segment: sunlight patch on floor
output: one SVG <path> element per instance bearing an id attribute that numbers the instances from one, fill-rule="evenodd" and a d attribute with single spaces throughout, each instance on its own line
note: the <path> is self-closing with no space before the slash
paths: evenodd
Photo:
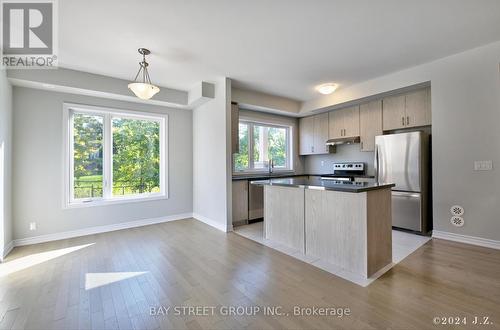
<path id="1" fill-rule="evenodd" d="M 0 264 L 0 277 L 7 276 L 11 274 L 28 268 L 59 257 L 90 246 L 96 243 L 86 244 L 60 249 L 44 252 L 33 254 L 16 259 L 11 261 L 5 262 Z"/>
<path id="2" fill-rule="evenodd" d="M 85 282 L 85 289 L 88 290 L 107 285 L 116 282 L 128 279 L 145 274 L 146 272 L 107 272 L 103 273 L 86 273 Z"/>

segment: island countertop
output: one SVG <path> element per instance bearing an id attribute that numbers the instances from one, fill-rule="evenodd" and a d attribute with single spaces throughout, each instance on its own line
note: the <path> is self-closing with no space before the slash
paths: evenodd
<path id="1" fill-rule="evenodd" d="M 232 176 L 232 181 L 249 180 L 251 181 L 256 180 L 265 180 L 279 178 L 288 178 L 310 176 L 314 177 L 329 176 L 333 177 L 332 173 L 318 174 L 302 173 L 304 174 L 286 173 L 281 173 L 268 173 L 252 174 L 242 175 L 240 174 Z M 372 175 L 366 175 L 348 174 L 355 178 L 364 178 L 371 179 L 376 178 Z M 345 177 L 345 175 L 337 175 L 340 177 Z"/>
<path id="2" fill-rule="evenodd" d="M 318 177 L 302 178 L 292 178 L 276 178 L 264 180 L 257 180 L 249 182 L 255 185 L 270 185 L 290 187 L 296 187 L 308 189 L 323 190 L 338 191 L 342 192 L 359 193 L 369 191 L 394 187 L 396 184 L 361 182 L 351 182 L 331 180 L 322 180 Z"/>

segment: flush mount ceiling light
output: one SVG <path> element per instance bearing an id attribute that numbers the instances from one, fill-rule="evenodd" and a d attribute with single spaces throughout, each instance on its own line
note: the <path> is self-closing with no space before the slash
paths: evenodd
<path id="1" fill-rule="evenodd" d="M 327 84 L 323 84 L 316 87 L 317 91 L 322 94 L 327 95 L 332 93 L 338 88 L 338 84 L 332 83 L 325 83 Z"/>
<path id="2" fill-rule="evenodd" d="M 148 49 L 143 48 L 139 48 L 138 51 L 143 57 L 143 61 L 139 63 L 140 67 L 138 72 L 135 78 L 133 83 L 128 84 L 128 88 L 139 98 L 144 100 L 148 100 L 161 90 L 156 86 L 152 84 L 150 78 L 147 67 L 149 65 L 146 61 L 145 56 L 151 53 Z M 137 79 L 141 79 L 138 81 Z"/>

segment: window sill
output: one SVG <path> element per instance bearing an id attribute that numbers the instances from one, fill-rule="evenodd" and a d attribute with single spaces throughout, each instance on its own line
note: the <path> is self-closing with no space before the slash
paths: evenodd
<path id="1" fill-rule="evenodd" d="M 271 173 L 267 170 L 244 171 L 239 171 L 235 172 L 233 171 L 232 175 L 236 177 L 239 176 L 244 176 L 255 175 L 257 176 L 265 174 L 269 175 L 278 174 L 291 174 L 295 173 L 294 170 L 288 169 L 284 169 L 280 170 L 276 169 Z"/>
<path id="2" fill-rule="evenodd" d="M 89 207 L 107 206 L 112 205 L 133 203 L 142 202 L 148 202 L 150 201 L 165 200 L 169 197 L 165 194 L 153 194 L 155 195 L 141 196 L 119 197 L 111 199 L 99 199 L 86 202 L 78 202 L 66 203 L 63 208 L 64 209 L 84 208 Z"/>

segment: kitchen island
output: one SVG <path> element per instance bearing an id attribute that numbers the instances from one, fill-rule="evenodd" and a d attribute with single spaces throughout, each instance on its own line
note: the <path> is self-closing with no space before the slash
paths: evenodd
<path id="1" fill-rule="evenodd" d="M 309 177 L 311 178 L 283 178 L 253 181 L 251 184 L 264 186 L 264 239 L 284 245 L 308 257 L 316 258 L 364 278 L 369 278 L 392 263 L 392 243 L 391 188 L 395 185 L 360 182 L 346 182 Z"/>

